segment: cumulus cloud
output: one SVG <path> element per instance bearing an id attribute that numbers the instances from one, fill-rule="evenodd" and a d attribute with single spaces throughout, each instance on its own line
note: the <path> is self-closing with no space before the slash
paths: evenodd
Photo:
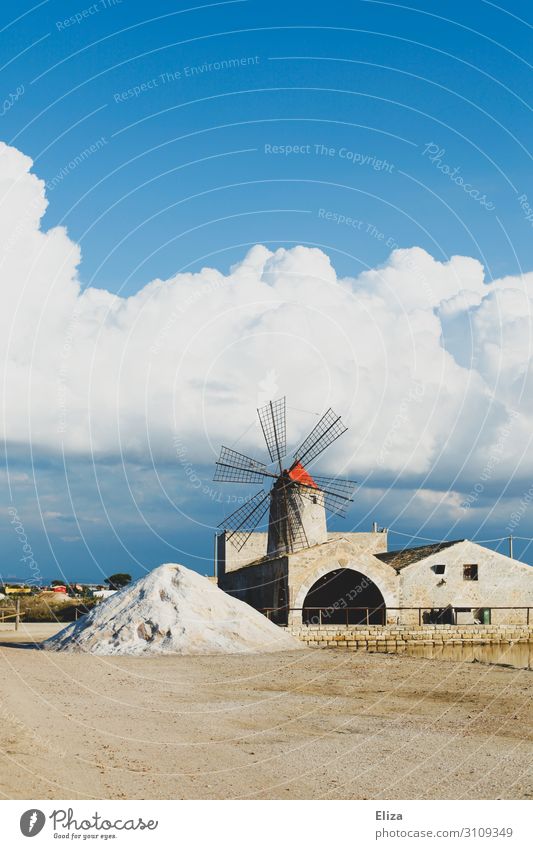
<path id="1" fill-rule="evenodd" d="M 176 460 L 178 444 L 192 462 L 211 463 L 221 441 L 257 455 L 262 451 L 260 430 L 253 424 L 256 405 L 286 393 L 290 407 L 290 441 L 297 441 L 329 404 L 342 413 L 351 429 L 325 459 L 322 469 L 402 482 L 440 491 L 466 492 L 484 473 L 488 482 L 502 481 L 513 475 L 531 478 L 533 463 L 526 451 L 533 422 L 531 335 L 532 274 L 486 282 L 482 265 L 473 258 L 457 256 L 440 263 L 419 247 L 394 251 L 382 267 L 369 269 L 355 277 L 339 278 L 327 254 L 304 246 L 270 251 L 258 244 L 226 274 L 213 268 L 148 282 L 137 294 L 126 298 L 100 289 L 84 288 L 79 276 L 80 250 L 63 227 L 42 231 L 40 222 L 47 206 L 44 183 L 31 171 L 32 161 L 13 147 L 0 146 L 0 259 L 2 271 L 0 322 L 0 368 L 3 396 L 2 436 L 11 452 L 31 443 L 34 451 L 83 456 L 93 454 L 101 460 Z"/>

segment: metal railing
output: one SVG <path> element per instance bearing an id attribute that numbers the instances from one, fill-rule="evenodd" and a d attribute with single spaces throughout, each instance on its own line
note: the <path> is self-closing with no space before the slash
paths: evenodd
<path id="1" fill-rule="evenodd" d="M 335 607 L 331 606 L 317 607 L 290 608 L 286 606 L 259 609 L 267 618 L 279 623 L 283 620 L 288 621 L 290 613 L 301 613 L 302 624 L 323 625 L 327 624 L 356 625 L 373 625 L 400 624 L 400 614 L 404 612 L 415 612 L 419 625 L 428 624 L 459 624 L 463 626 L 482 624 L 499 624 L 492 622 L 492 611 L 525 611 L 523 623 L 511 623 L 529 625 L 533 623 L 532 606 L 459 606 L 443 608 L 421 607 L 384 607 Z M 456 623 L 457 613 L 471 611 L 474 620 L 473 611 L 484 613 L 480 621 Z M 389 621 L 394 615 L 398 614 L 396 623 Z"/>

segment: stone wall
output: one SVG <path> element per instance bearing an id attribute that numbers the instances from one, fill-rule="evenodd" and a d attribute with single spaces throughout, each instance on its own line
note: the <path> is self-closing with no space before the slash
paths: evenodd
<path id="1" fill-rule="evenodd" d="M 243 568 L 267 555 L 268 534 L 264 532 L 252 532 L 243 547 L 239 550 L 228 541 L 226 532 L 222 532 L 216 536 L 216 543 L 218 574 L 222 574 Z M 365 551 L 372 553 L 382 553 L 387 551 L 387 533 L 381 530 L 380 532 L 328 533 L 328 540 L 334 540 L 345 539 Z"/>
<path id="2" fill-rule="evenodd" d="M 519 643 L 533 643 L 533 625 L 529 626 L 489 625 L 462 626 L 434 625 L 410 626 L 289 626 L 288 631 L 311 647 L 326 647 L 353 650 L 378 650 L 393 651 L 409 646 L 478 645 L 495 645 Z"/>
<path id="3" fill-rule="evenodd" d="M 227 532 L 222 532 L 216 536 L 217 556 L 217 573 L 219 576 L 242 568 L 251 562 L 256 561 L 265 556 L 267 552 L 267 544 L 268 534 L 263 532 L 256 532 L 252 533 L 242 548 L 239 551 L 231 542 L 227 540 Z"/>
<path id="4" fill-rule="evenodd" d="M 251 534 L 250 539 L 257 538 L 253 543 L 248 543 L 239 553 L 223 533 L 217 537 L 218 555 L 218 585 L 223 590 L 260 610 L 288 604 L 292 608 L 302 606 L 309 587 L 325 573 L 342 568 L 352 568 L 376 583 L 388 606 L 398 607 L 399 576 L 394 569 L 377 559 L 373 554 L 386 550 L 387 534 L 383 532 L 331 534 L 327 542 L 290 554 L 243 563 L 243 557 L 251 554 L 250 544 L 257 552 L 266 549 L 267 534 Z M 290 615 L 296 622 L 301 622 L 301 611 Z M 357 599 L 350 603 L 357 607 Z M 345 606 L 349 602 L 340 600 Z"/>
<path id="5" fill-rule="evenodd" d="M 533 567 L 517 561 L 472 542 L 465 540 L 449 548 L 425 558 L 401 570 L 400 593 L 400 606 L 407 607 L 444 608 L 449 605 L 455 608 L 479 609 L 486 608 L 533 606 Z M 526 622 L 527 611 L 498 610 L 493 608 L 491 615 L 491 624 L 521 624 Z M 467 564 L 476 564 L 478 568 L 478 581 L 464 580 L 463 568 Z M 418 621 L 418 611 L 402 611 L 401 621 L 406 624 Z M 435 568 L 438 564 L 445 567 L 444 574 L 436 574 Z"/>
<path id="6" fill-rule="evenodd" d="M 374 554 L 387 552 L 388 548 L 388 535 L 386 529 L 381 531 L 361 532 L 328 532 L 328 540 L 344 539 L 362 548 L 366 551 Z"/>
<path id="7" fill-rule="evenodd" d="M 288 474 L 284 473 L 275 483 L 271 491 L 271 498 L 268 525 L 268 538 L 267 555 L 274 557 L 287 553 L 287 513 L 293 511 L 298 517 L 298 527 L 296 533 L 296 544 L 311 547 L 327 542 L 328 536 L 326 520 L 326 512 L 323 499 L 319 498 L 317 492 L 293 483 L 291 488 L 287 489 Z"/>
<path id="8" fill-rule="evenodd" d="M 286 603 L 287 585 L 287 557 L 280 557 L 266 560 L 239 570 L 226 572 L 218 577 L 218 586 L 231 595 L 249 604 L 256 609 L 276 608 Z"/>
<path id="9" fill-rule="evenodd" d="M 301 613 L 297 609 L 303 607 L 305 598 L 312 585 L 323 575 L 338 569 L 351 569 L 367 577 L 377 586 L 385 601 L 386 607 L 399 608 L 399 575 L 395 570 L 374 556 L 374 545 L 380 545 L 385 534 L 350 534 L 332 539 L 317 548 L 303 550 L 290 555 L 289 564 L 289 606 L 294 609 L 291 613 L 291 625 L 301 621 Z M 350 606 L 358 606 L 357 597 L 351 600 L 339 599 L 340 607 Z"/>

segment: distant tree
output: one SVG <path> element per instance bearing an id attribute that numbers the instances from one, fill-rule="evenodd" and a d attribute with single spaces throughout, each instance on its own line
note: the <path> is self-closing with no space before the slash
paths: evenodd
<path id="1" fill-rule="evenodd" d="M 116 573 L 105 579 L 105 583 L 109 585 L 109 589 L 117 590 L 125 586 L 130 583 L 132 579 L 130 574 L 126 573 Z"/>
<path id="2" fill-rule="evenodd" d="M 63 580 L 55 579 L 50 582 L 50 586 L 65 586 L 65 581 Z"/>

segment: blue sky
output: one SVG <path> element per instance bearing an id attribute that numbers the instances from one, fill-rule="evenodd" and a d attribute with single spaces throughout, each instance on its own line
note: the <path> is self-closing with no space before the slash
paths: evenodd
<path id="1" fill-rule="evenodd" d="M 133 291 L 150 279 L 201 266 L 206 252 L 225 268 L 241 255 L 237 242 L 312 243 L 355 253 L 362 265 L 385 260 L 388 248 L 365 234 L 343 232 L 317 218 L 316 209 L 332 204 L 359 219 L 361 213 L 401 246 L 420 245 L 441 258 L 460 253 L 481 258 L 492 277 L 532 267 L 531 227 L 524 220 L 516 197 L 528 190 L 530 110 L 527 105 L 530 87 L 531 30 L 511 16 L 525 11 L 523 4 L 506 3 L 507 15 L 489 3 L 422 3 L 407 9 L 394 4 L 365 2 L 320 4 L 236 2 L 175 14 L 170 11 L 190 4 L 156 3 L 148 7 L 153 20 L 146 23 L 147 5 L 124 0 L 65 28 L 63 20 L 92 6 L 48 1 L 7 29 L 3 92 L 24 84 L 25 94 L 3 119 L 3 135 L 35 160 L 40 176 L 50 180 L 89 144 L 103 137 L 107 143 L 97 156 L 55 188 L 45 224 L 67 223 L 71 235 L 83 245 L 83 280 L 113 290 Z M 463 173 L 496 207 L 492 215 L 457 190 L 422 154 L 426 144 L 433 142 L 446 152 L 443 160 Z M 393 173 L 314 153 L 314 144 L 351 150 L 391 162 Z M 244 67 L 185 76 L 189 69 L 226 59 L 258 57 L 258 62 Z M 264 144 L 311 144 L 311 155 L 265 155 Z M 158 85 L 116 103 L 119 94 L 155 80 Z M 16 3 L 3 5 L 4 26 L 26 4 Z M 337 257 L 338 268 L 347 270 L 349 260 Z M 200 229 L 179 239 L 179 233 L 200 225 Z M 432 221 L 431 233 L 423 232 L 428 217 Z"/>
<path id="2" fill-rule="evenodd" d="M 388 2 L 265 3 L 248 0 L 200 5 L 164 2 L 17 2 L 2 3 L 2 140 L 33 159 L 33 173 L 47 184 L 48 207 L 40 225 L 46 231 L 62 224 L 81 249 L 80 286 L 132 297 L 151 282 L 211 266 L 226 274 L 257 243 L 272 250 L 299 245 L 321 248 L 330 258 L 339 277 L 353 277 L 386 264 L 393 248 L 422 248 L 442 264 L 455 255 L 474 258 L 483 265 L 487 282 L 533 270 L 531 155 L 531 30 L 526 3 L 413 3 L 404 6 Z M 6 451 L 12 491 L 5 490 L 26 525 L 44 577 L 94 578 L 118 569 L 136 572 L 170 558 L 209 572 L 213 528 L 227 505 L 198 495 L 181 466 L 164 453 L 154 461 L 148 456 L 90 455 L 8 437 Z M 474 517 L 470 511 L 453 520 L 440 510 L 397 517 L 404 487 L 411 493 L 426 485 L 412 468 L 399 478 L 384 469 L 378 486 L 389 494 L 364 498 L 351 511 L 347 526 L 365 529 L 373 518 L 396 528 L 395 547 L 413 534 L 434 539 L 449 535 L 493 539 L 506 536 L 504 517 L 490 508 L 505 492 L 505 479 L 486 483 Z M 5 554 L 3 574 L 27 578 L 9 522 L 0 535 Z M 515 510 L 527 490 L 527 476 L 521 476 L 512 494 Z M 62 503 L 43 518 L 43 496 Z M 479 470 L 460 485 L 463 496 L 474 486 Z M 514 551 L 530 559 L 528 543 L 518 542 Z M 241 429 L 245 430 L 256 406 L 253 396 Z M 210 462 L 195 461 L 206 481 Z M 518 533 L 528 537 L 527 513 Z M 167 391 L 179 394 L 181 375 Z"/>

